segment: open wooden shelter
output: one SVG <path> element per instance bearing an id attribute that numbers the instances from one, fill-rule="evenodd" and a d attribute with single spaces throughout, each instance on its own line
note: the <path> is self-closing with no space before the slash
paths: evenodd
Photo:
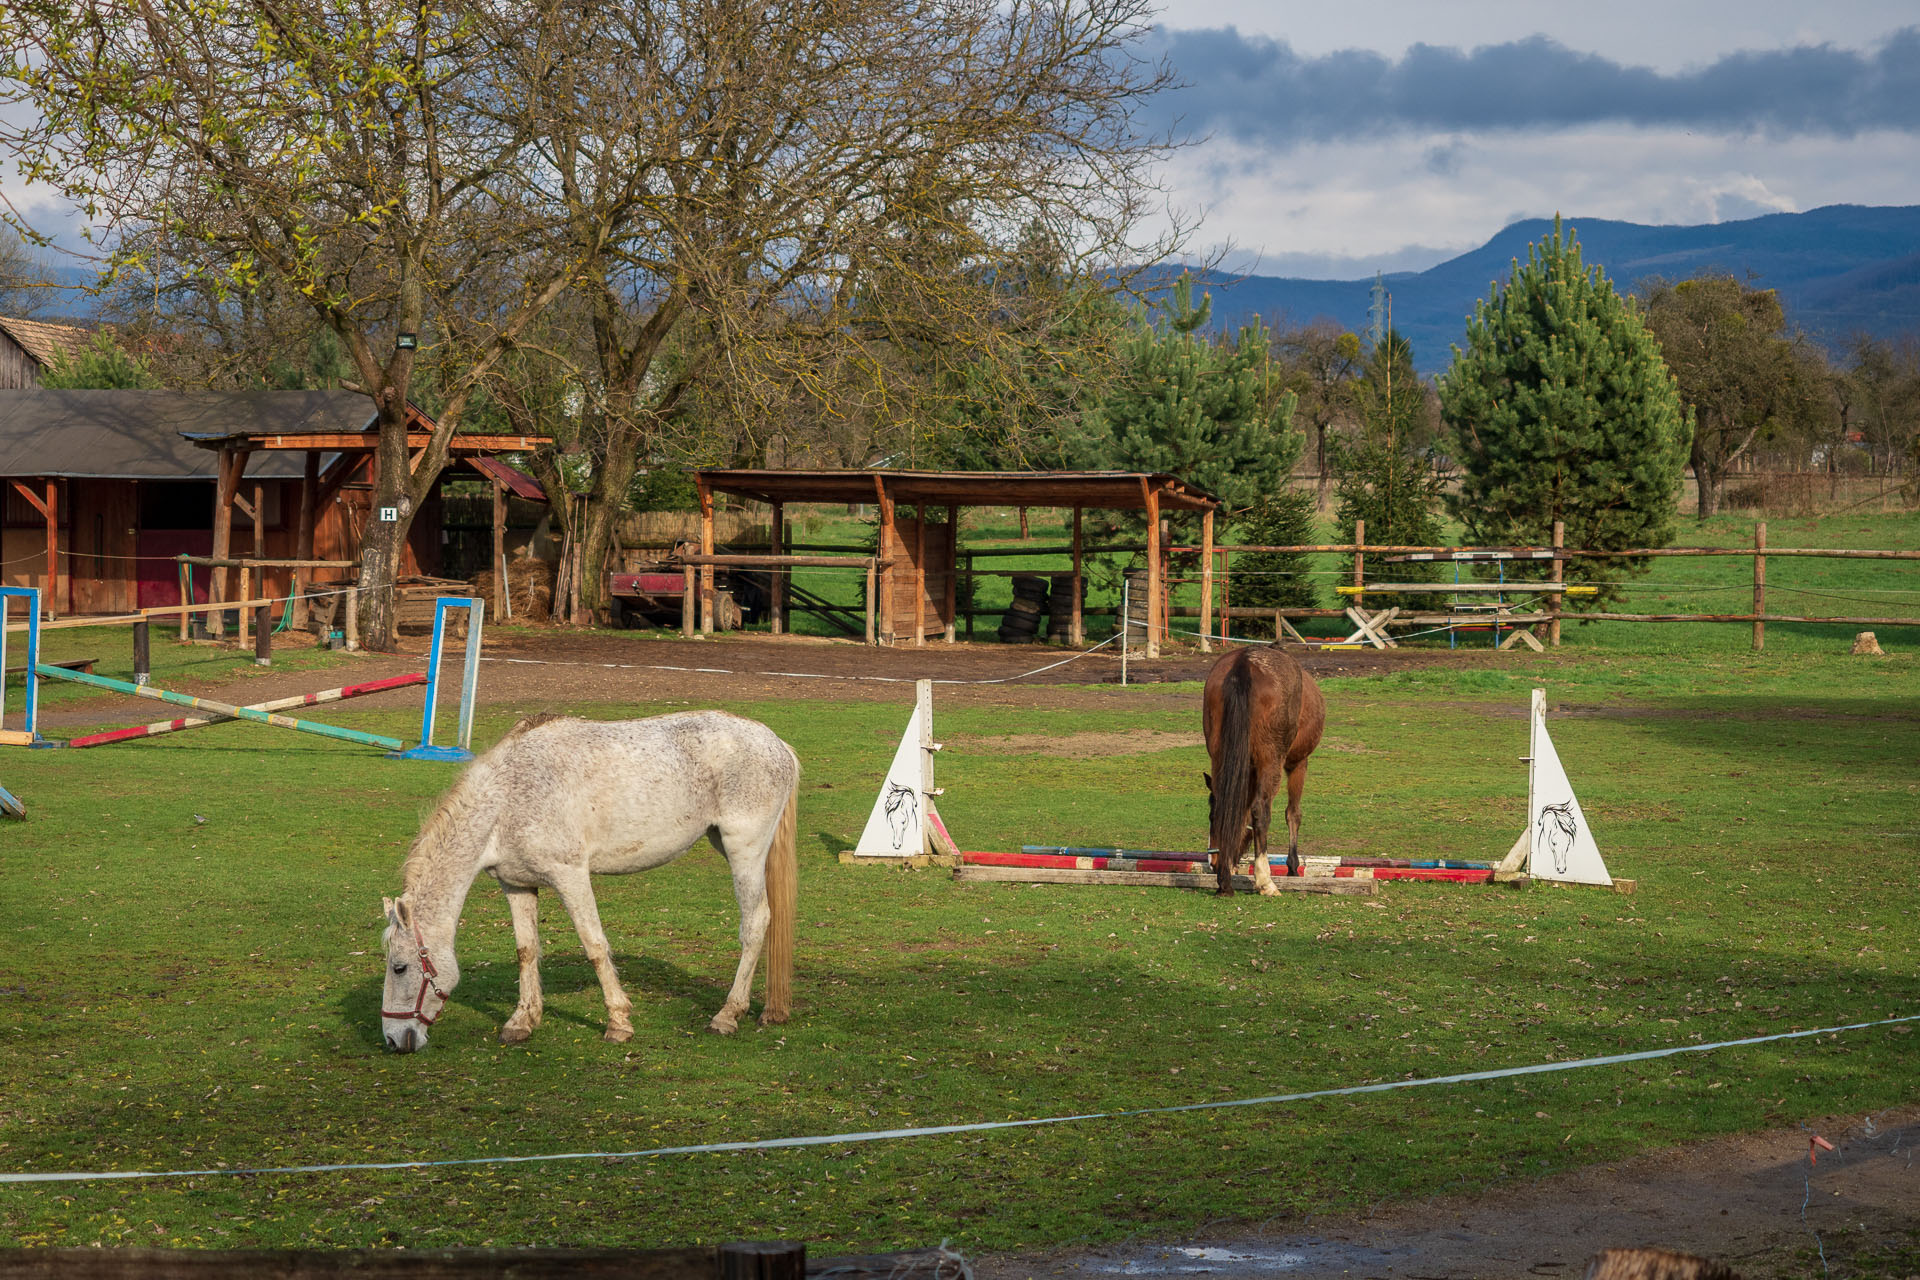
<path id="1" fill-rule="evenodd" d="M 296 571 L 358 556 L 360 533 L 367 521 L 394 518 L 370 505 L 377 478 L 379 432 L 378 417 L 370 417 L 359 429 L 247 430 L 185 434 L 192 444 L 217 453 L 212 560 L 232 558 L 236 511 L 255 528 L 251 556 L 258 558 L 269 554 L 254 513 L 261 508 L 267 492 L 258 481 L 246 484 L 249 461 L 260 453 L 271 471 L 291 470 L 279 459 L 298 454 L 303 461 L 290 554 L 279 567 Z M 464 465 L 487 480 L 492 488 L 493 563 L 500 564 L 504 553 L 507 494 L 538 500 L 546 499 L 536 481 L 501 462 L 496 455 L 528 452 L 552 442 L 549 437 L 517 434 L 455 434 L 449 444 L 447 474 Z M 440 521 L 430 502 L 413 521 L 403 558 L 402 573 L 430 573 L 438 570 Z M 350 486 L 359 498 L 328 547 L 316 545 L 317 516 L 343 500 Z M 408 406 L 408 449 L 415 463 L 428 444 L 435 424 L 412 405 Z M 226 569 L 213 570 L 212 600 L 226 600 Z"/>
<path id="2" fill-rule="evenodd" d="M 1165 636 L 1162 581 L 1166 557 L 1160 532 L 1163 513 L 1193 512 L 1201 515 L 1203 574 L 1211 574 L 1215 498 L 1173 475 L 1130 472 L 945 472 L 885 470 L 782 470 L 714 469 L 695 473 L 702 518 L 701 559 L 714 560 L 713 495 L 725 494 L 766 503 L 772 508 L 772 554 L 755 558 L 775 569 L 797 557 L 786 556 L 785 507 L 793 503 L 874 503 L 880 515 L 880 534 L 876 557 L 879 643 L 908 639 L 921 646 L 934 631 L 950 643 L 956 638 L 956 533 L 959 509 L 971 506 L 1072 509 L 1073 643 L 1082 643 L 1079 609 L 1083 581 L 1082 512 L 1087 509 L 1143 510 L 1148 525 L 1146 646 L 1154 656 Z M 709 632 L 713 625 L 713 563 L 700 565 L 701 629 Z M 774 626 L 781 626 L 780 575 L 775 574 Z"/>

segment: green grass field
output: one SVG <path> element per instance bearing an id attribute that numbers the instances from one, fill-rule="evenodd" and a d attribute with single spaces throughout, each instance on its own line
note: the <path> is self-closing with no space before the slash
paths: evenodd
<path id="1" fill-rule="evenodd" d="M 0 782 L 28 802 L 31 822 L 0 824 L 0 1171 L 147 1170 L 473 1158 L 603 1151 L 1172 1106 L 1715 1041 L 1919 1013 L 1920 660 L 1909 646 L 1866 661 L 1812 641 L 1749 654 L 1742 630 L 1722 627 L 1685 655 L 1580 642 L 1544 656 L 1489 655 L 1485 665 L 1326 683 L 1331 723 L 1308 788 L 1307 851 L 1497 858 L 1523 823 L 1527 690 L 1547 688 L 1555 737 L 1614 874 L 1638 880 L 1639 893 L 1391 883 L 1377 899 L 1232 898 L 1149 889 L 956 885 L 946 874 L 841 866 L 902 727 L 899 706 L 791 700 L 731 705 L 776 727 L 802 755 L 800 944 L 795 1021 L 723 1040 L 704 1031 L 732 972 L 735 916 L 721 861 L 703 848 L 662 872 L 599 883 L 602 912 L 635 1007 L 632 1043 L 603 1043 L 603 1003 L 562 911 L 545 904 L 547 1024 L 526 1047 L 494 1043 L 516 995 L 512 935 L 498 890 L 476 885 L 459 938 L 465 978 L 424 1054 L 393 1057 L 379 1043 L 379 904 L 420 821 L 455 770 L 248 725 L 98 751 L 0 754 Z M 1351 1098 L 798 1150 L 372 1172 L 0 1186 L 0 1232 L 13 1243 L 235 1246 L 681 1243 L 784 1236 L 824 1253 L 937 1244 L 983 1249 L 1146 1237 L 1440 1191 L 1480 1191 L 1661 1145 L 1914 1101 L 1914 1033 L 1902 1026 L 1612 1067 Z M 940 708 L 942 809 L 964 847 L 1008 849 L 1029 841 L 1197 848 L 1206 824 L 1196 686 L 1149 685 L 1017 709 L 956 699 Z M 418 718 L 347 707 L 327 719 L 405 737 Z M 483 712 L 475 740 L 495 740 L 517 709 Z M 584 716 L 641 715 L 666 706 L 579 706 Z"/>

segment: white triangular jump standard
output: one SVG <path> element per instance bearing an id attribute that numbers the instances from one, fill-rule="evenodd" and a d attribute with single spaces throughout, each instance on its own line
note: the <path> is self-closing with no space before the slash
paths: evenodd
<path id="1" fill-rule="evenodd" d="M 933 757 L 942 748 L 932 738 L 932 681 L 916 681 L 916 706 L 892 760 L 871 813 L 853 853 L 861 856 L 907 858 L 937 851 L 956 853 L 932 800 L 939 794 L 933 780 Z"/>
<path id="2" fill-rule="evenodd" d="M 1523 865 L 1529 874 L 1538 879 L 1605 886 L 1614 885 L 1546 728 L 1545 690 L 1532 690 L 1529 752 L 1528 825 L 1497 870 L 1502 875 L 1517 873 Z"/>

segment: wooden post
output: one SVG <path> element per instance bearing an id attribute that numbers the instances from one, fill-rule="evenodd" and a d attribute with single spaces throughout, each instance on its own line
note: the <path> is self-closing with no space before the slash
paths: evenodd
<path id="1" fill-rule="evenodd" d="M 946 619 L 943 638 L 947 644 L 955 643 L 956 637 L 958 542 L 958 507 L 950 504 L 947 508 L 947 554 L 944 566 L 943 612 Z"/>
<path id="2" fill-rule="evenodd" d="M 1553 616 L 1548 625 L 1548 641 L 1550 646 L 1557 647 L 1561 644 L 1561 621 L 1560 614 L 1563 603 L 1563 595 L 1556 593 L 1549 596 L 1548 604 Z M 1564 549 L 1565 523 L 1561 520 L 1554 520 L 1552 531 L 1552 548 L 1557 553 Z M 1564 561 L 1557 554 L 1551 565 L 1551 580 L 1556 584 L 1564 582 Z"/>
<path id="3" fill-rule="evenodd" d="M 495 478 L 492 484 L 491 520 L 492 530 L 492 555 L 491 568 L 496 580 L 493 605 L 496 618 L 505 618 L 508 587 L 505 554 L 505 531 L 507 504 L 505 485 Z"/>
<path id="4" fill-rule="evenodd" d="M 232 502 L 238 477 L 234 467 L 236 451 L 224 446 L 217 455 L 215 502 L 214 506 L 211 557 L 217 560 L 227 559 L 231 556 Z M 226 600 L 227 569 L 223 566 L 209 569 L 209 604 Z M 209 637 L 218 638 L 225 630 L 219 611 L 208 611 L 205 628 Z"/>
<path id="5" fill-rule="evenodd" d="M 133 624 L 133 641 L 134 681 L 136 685 L 145 685 L 149 682 L 151 668 L 150 655 L 150 623 L 144 616 Z"/>
<path id="6" fill-rule="evenodd" d="M 895 508 L 886 491 L 883 477 L 875 474 L 874 481 L 881 522 L 878 546 L 881 558 L 890 562 L 894 557 L 899 539 L 895 523 Z M 890 564 L 879 571 L 877 587 L 879 598 L 876 604 L 877 636 L 879 643 L 890 644 L 894 641 L 893 594 L 894 570 Z"/>
<path id="7" fill-rule="evenodd" d="M 348 651 L 356 651 L 358 647 L 358 627 L 359 587 L 357 583 L 351 583 L 347 586 L 344 618 L 345 644 Z"/>
<path id="8" fill-rule="evenodd" d="M 46 551 L 47 562 L 46 588 L 43 598 L 43 614 L 50 621 L 58 617 L 59 607 L 58 580 L 58 482 L 49 477 L 45 482 Z"/>
<path id="9" fill-rule="evenodd" d="M 1231 579 L 1230 574 L 1230 552 L 1221 548 L 1217 553 L 1220 559 L 1221 598 L 1220 639 L 1223 646 L 1227 643 L 1229 634 L 1231 601 L 1230 596 Z M 1277 622 L 1279 615 L 1276 609 L 1275 643 L 1281 640 L 1282 632 Z"/>
<path id="10" fill-rule="evenodd" d="M 1756 653 L 1764 650 L 1765 624 L 1759 618 L 1765 611 L 1766 558 L 1765 553 L 1767 524 L 1762 521 L 1756 523 L 1754 533 L 1753 613 L 1756 615 L 1752 633 L 1752 648 Z"/>
<path id="11" fill-rule="evenodd" d="M 692 638 L 695 633 L 697 606 L 696 602 L 695 569 L 690 565 L 683 569 L 684 578 L 682 620 L 682 634 L 684 638 Z"/>
<path id="12" fill-rule="evenodd" d="M 1211 638 L 1213 601 L 1214 563 L 1213 541 L 1214 535 L 1214 512 L 1210 509 L 1202 513 L 1201 581 L 1201 594 L 1199 632 L 1199 644 L 1202 652 L 1212 652 Z"/>
<path id="13" fill-rule="evenodd" d="M 179 642 L 183 644 L 190 642 L 190 620 L 192 616 L 188 609 L 192 605 L 190 581 L 190 567 L 183 557 L 177 559 L 177 572 L 181 609 L 179 620 Z"/>
<path id="14" fill-rule="evenodd" d="M 1365 520 L 1356 518 L 1354 534 L 1353 587 L 1358 588 L 1364 585 L 1364 564 Z M 1364 597 L 1357 589 L 1351 599 L 1356 610 L 1363 605 Z"/>
<path id="15" fill-rule="evenodd" d="M 779 635 L 785 633 L 785 604 L 787 575 L 792 571 L 788 568 L 774 567 L 770 571 L 770 590 L 769 595 L 770 629 L 772 634 Z M 770 528 L 771 551 L 775 556 L 784 554 L 785 540 L 784 503 L 772 502 Z"/>
<path id="16" fill-rule="evenodd" d="M 701 535 L 700 548 L 702 556 L 712 556 L 715 552 L 713 517 L 713 497 L 704 476 L 696 474 L 696 479 L 701 518 Z M 699 598 L 700 611 L 699 628 L 702 635 L 711 634 L 714 628 L 714 566 L 704 563 L 699 570 L 700 579 Z"/>
<path id="17" fill-rule="evenodd" d="M 250 638 L 250 613 L 245 607 L 236 610 L 237 618 L 236 638 L 240 645 L 246 645 Z M 252 598 L 252 570 L 250 566 L 244 566 L 240 568 L 238 600 L 243 601 Z"/>
<path id="18" fill-rule="evenodd" d="M 1069 645 L 1076 647 L 1084 646 L 1085 640 L 1082 598 L 1083 590 L 1083 542 L 1082 525 L 1083 509 L 1077 505 L 1073 509 L 1072 544 L 1072 594 Z"/>
<path id="19" fill-rule="evenodd" d="M 977 607 L 972 553 L 968 553 L 965 558 L 965 568 L 969 609 L 965 623 L 966 638 L 970 643 L 974 638 L 974 613 Z M 959 570 L 960 556 L 956 548 L 956 571 Z"/>
<path id="20" fill-rule="evenodd" d="M 913 616 L 914 647 L 924 647 L 925 637 L 926 564 L 925 559 L 925 503 L 916 504 L 915 524 L 913 590 L 914 594 Z"/>
<path id="21" fill-rule="evenodd" d="M 725 1244 L 719 1247 L 719 1280 L 804 1280 L 807 1274 L 805 1244 L 782 1242 L 742 1242 Z"/>
<path id="22" fill-rule="evenodd" d="M 318 502 L 319 452 L 309 449 L 304 455 L 299 507 L 297 519 L 294 559 L 314 560 L 313 542 Z M 305 630 L 309 622 L 311 606 L 302 589 L 309 573 L 296 571 L 293 577 L 293 595 L 297 597 L 292 625 L 295 629 Z"/>
<path id="23" fill-rule="evenodd" d="M 254 648 L 256 666 L 271 666 L 271 639 L 273 627 L 271 619 L 271 605 L 262 603 L 256 609 Z M 264 569 L 261 577 L 265 579 Z"/>
<path id="24" fill-rule="evenodd" d="M 1142 479 L 1142 484 L 1146 517 L 1147 545 L 1147 567 L 1146 658 L 1160 657 L 1161 630 L 1163 623 L 1160 598 L 1162 589 L 1161 538 L 1159 524 L 1159 494 L 1150 481 Z"/>
<path id="25" fill-rule="evenodd" d="M 865 570 L 865 642 L 873 646 L 876 642 L 876 576 L 874 559 L 868 558 Z"/>

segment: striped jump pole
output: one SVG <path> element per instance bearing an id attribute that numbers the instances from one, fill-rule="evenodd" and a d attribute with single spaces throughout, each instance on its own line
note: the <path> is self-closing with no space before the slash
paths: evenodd
<path id="1" fill-rule="evenodd" d="M 39 664 L 34 668 L 40 677 L 70 681 L 209 712 L 215 715 L 261 723 L 359 744 L 382 747 L 397 752 L 403 745 L 398 739 L 351 729 L 308 721 L 250 708 L 91 674 Z"/>
<path id="2" fill-rule="evenodd" d="M 417 746 L 403 749 L 397 741 L 389 754 L 394 758 L 461 762 L 474 758 L 470 748 L 473 707 L 478 674 L 480 646 L 485 614 L 484 601 L 469 597 L 441 597 L 436 602 L 420 740 Z M 469 622 L 462 679 L 457 746 L 437 747 L 433 742 L 436 714 L 438 686 L 447 612 L 456 608 L 467 609 Z"/>
<path id="3" fill-rule="evenodd" d="M 243 710 L 271 713 L 300 707 L 344 700 L 427 683 L 424 673 L 411 673 L 374 681 L 248 705 Z M 231 721 L 232 717 L 217 714 L 201 717 L 188 717 L 78 736 L 67 740 L 66 745 L 73 748 L 86 748 L 151 737 Z"/>
<path id="4" fill-rule="evenodd" d="M 24 820 L 27 815 L 23 803 L 4 788 L 0 786 L 0 811 L 14 818 Z"/>

